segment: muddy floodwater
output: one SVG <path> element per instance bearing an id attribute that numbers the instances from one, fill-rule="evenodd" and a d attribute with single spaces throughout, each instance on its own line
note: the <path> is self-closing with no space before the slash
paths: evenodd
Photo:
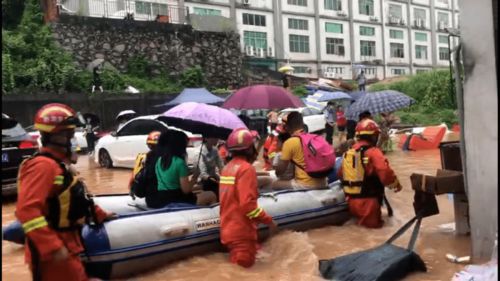
<path id="1" fill-rule="evenodd" d="M 413 194 L 409 178 L 412 173 L 434 174 L 441 167 L 439 150 L 408 152 L 397 150 L 388 154 L 389 162 L 395 170 L 404 188 L 400 193 L 386 192 L 394 211 L 394 217 L 387 218 L 385 207 L 383 211 L 383 217 L 386 223 L 382 229 L 371 230 L 356 226 L 351 220 L 342 226 L 328 226 L 303 232 L 283 231 L 264 243 L 254 267 L 250 269 L 243 269 L 229 263 L 226 253 L 214 253 L 178 261 L 149 272 L 142 273 L 124 280 L 168 280 L 172 281 L 191 280 L 246 280 L 251 281 L 260 280 L 264 281 L 293 280 L 322 280 L 318 270 L 318 260 L 331 258 L 374 247 L 386 241 L 397 229 L 414 216 L 413 205 Z M 453 203 L 447 195 L 437 196 L 440 214 L 424 219 L 416 245 L 415 250 L 427 264 L 428 272 L 411 274 L 403 280 L 450 280 L 455 272 L 461 270 L 464 266 L 451 263 L 446 260 L 445 255 L 449 253 L 459 256 L 469 255 L 471 242 L 468 236 L 459 236 L 439 226 L 453 222 Z M 87 156 L 81 156 L 77 165 L 89 188 L 95 194 L 127 192 L 127 184 L 131 171 L 126 169 L 105 169 L 97 167 Z M 31 280 L 31 276 L 24 261 L 22 246 L 2 241 L 2 280 Z M 14 221 L 15 201 L 2 202 L 2 216 L 4 225 Z M 407 231 L 405 235 L 396 240 L 395 244 L 406 247 L 411 231 Z"/>

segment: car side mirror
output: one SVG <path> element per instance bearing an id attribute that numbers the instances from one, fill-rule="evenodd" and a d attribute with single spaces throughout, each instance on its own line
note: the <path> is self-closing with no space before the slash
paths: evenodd
<path id="1" fill-rule="evenodd" d="M 117 137 L 117 132 L 116 131 L 112 131 L 110 134 L 112 135 L 110 136 Z"/>

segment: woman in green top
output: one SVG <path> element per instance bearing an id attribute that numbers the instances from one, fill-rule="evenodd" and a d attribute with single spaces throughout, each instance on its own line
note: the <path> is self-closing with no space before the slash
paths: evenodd
<path id="1" fill-rule="evenodd" d="M 160 202 L 162 206 L 172 203 L 185 203 L 201 205 L 208 205 L 216 203 L 216 195 L 212 192 L 205 192 L 193 193 L 193 188 L 196 183 L 199 172 L 195 170 L 195 174 L 189 180 L 189 173 L 185 158 L 187 154 L 186 150 L 188 142 L 188 138 L 186 134 L 177 130 L 169 130 L 165 133 L 161 134 L 157 145 L 159 157 L 155 165 L 155 170 L 158 182 L 158 193 L 155 201 Z"/>

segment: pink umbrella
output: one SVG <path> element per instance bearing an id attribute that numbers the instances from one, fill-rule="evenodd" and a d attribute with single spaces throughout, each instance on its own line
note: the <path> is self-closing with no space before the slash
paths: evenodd
<path id="1" fill-rule="evenodd" d="M 238 109 L 262 109 L 285 108 L 292 107 L 293 108 L 305 106 L 300 99 L 281 87 L 269 85 L 255 85 L 253 86 L 245 87 L 235 92 L 234 94 L 227 98 L 222 107 L 229 109 L 231 108 Z"/>

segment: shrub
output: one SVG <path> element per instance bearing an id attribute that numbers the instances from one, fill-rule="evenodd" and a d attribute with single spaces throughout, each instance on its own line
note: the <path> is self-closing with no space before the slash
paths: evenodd
<path id="1" fill-rule="evenodd" d="M 306 89 L 304 85 L 299 85 L 301 86 L 298 86 L 292 89 L 292 91 L 294 95 L 302 97 L 307 95 L 308 94 L 308 90 Z"/>
<path id="2" fill-rule="evenodd" d="M 198 64 L 197 66 L 190 68 L 186 69 L 181 75 L 180 78 L 180 82 L 181 86 L 188 88 L 193 88 L 204 87 L 205 83 L 205 80 L 204 75 L 202 69 Z"/>

